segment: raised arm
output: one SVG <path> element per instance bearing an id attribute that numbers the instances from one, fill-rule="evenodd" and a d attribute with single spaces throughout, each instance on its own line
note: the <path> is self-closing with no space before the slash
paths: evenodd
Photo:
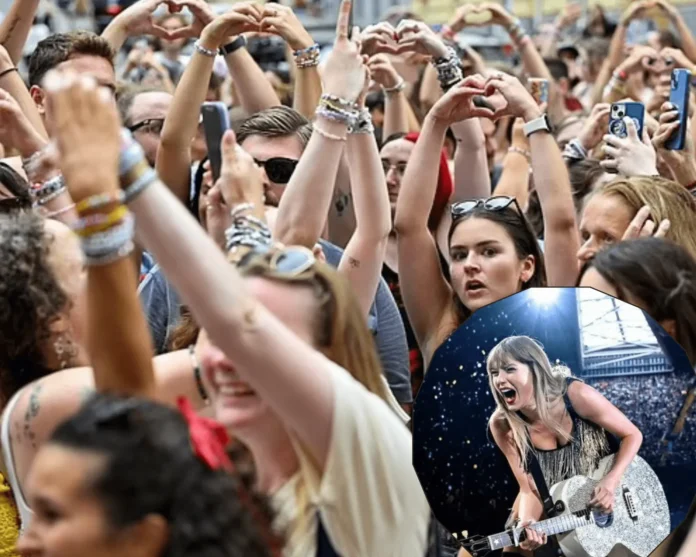
<path id="1" fill-rule="evenodd" d="M 605 512 L 610 512 L 613 508 L 615 491 L 619 486 L 623 475 L 641 447 L 643 436 L 636 426 L 615 406 L 597 391 L 588 385 L 579 381 L 575 381 L 568 387 L 568 394 L 574 408 L 580 416 L 596 424 L 617 437 L 620 441 L 620 447 L 612 467 L 608 474 L 601 480 L 594 490 L 590 506 L 594 506 Z"/>
<path id="2" fill-rule="evenodd" d="M 191 142 L 195 136 L 199 122 L 201 105 L 205 100 L 217 50 L 226 42 L 228 36 L 237 35 L 249 28 L 258 25 L 258 8 L 240 3 L 227 13 L 210 21 L 201 33 L 198 45 L 185 70 L 177 87 L 171 107 L 163 127 L 156 165 L 159 176 L 182 202 L 187 203 L 190 191 Z M 212 17 L 207 6 L 198 17 Z"/>
<path id="3" fill-rule="evenodd" d="M 562 154 L 553 136 L 549 132 L 539 131 L 529 136 L 532 169 L 535 185 L 543 212 L 546 268 L 549 285 L 556 286 L 572 286 L 576 282 L 578 271 L 576 253 L 579 248 L 579 236 L 577 228 L 575 210 L 568 173 Z M 543 114 L 533 98 L 516 78 L 503 74 L 497 74 L 488 80 L 489 87 L 501 92 L 508 102 L 506 113 L 522 118 L 527 123 L 540 118 Z"/>
<path id="4" fill-rule="evenodd" d="M 114 18 L 103 32 L 102 37 L 107 40 L 115 52 L 119 52 L 128 38 L 136 36 L 147 35 L 167 39 L 172 38 L 169 31 L 155 24 L 152 19 L 153 13 L 157 10 L 159 6 L 165 4 L 165 0 L 139 0 Z"/>
<path id="5" fill-rule="evenodd" d="M 36 13 L 40 0 L 14 0 L 4 19 L 0 25 L 0 43 L 8 52 L 13 63 L 17 64 L 21 61 L 24 47 L 32 27 Z"/>
<path id="6" fill-rule="evenodd" d="M 13 62 L 9 53 L 4 47 L 0 47 L 0 87 L 11 95 L 19 105 L 23 113 L 34 129 L 44 139 L 48 138 L 43 122 L 35 104 L 22 78 L 16 68 L 15 63 Z"/>
<path id="7" fill-rule="evenodd" d="M 357 66 L 352 50 L 353 43 L 347 43 L 352 48 L 347 52 L 334 48 L 329 56 L 323 76 L 326 92 L 318 108 L 313 133 L 280 201 L 274 237 L 285 245 L 302 245 L 312 249 L 325 227 L 329 210 L 334 194 L 334 186 L 350 123 L 354 116 L 351 106 L 362 92 L 365 83 L 367 70 L 362 63 Z"/>
<path id="8" fill-rule="evenodd" d="M 452 123 L 474 117 L 492 117 L 492 111 L 473 106 L 473 97 L 483 92 L 480 86 L 482 80 L 480 76 L 468 78 L 456 85 L 440 99 L 426 117 L 420 136 L 409 159 L 399 194 L 394 225 L 398 239 L 398 254 L 400 260 L 410 262 L 399 269 L 401 289 L 407 311 L 420 347 L 427 362 L 444 338 L 440 338 L 443 330 L 450 331 L 450 326 L 457 326 L 452 311 L 452 291 L 442 273 L 437 247 L 428 226 L 428 219 L 435 196 L 437 186 L 441 152 L 447 129 Z"/>
<path id="9" fill-rule="evenodd" d="M 655 3 L 667 16 L 676 30 L 681 40 L 681 49 L 692 62 L 696 64 L 696 41 L 687 23 L 684 18 L 676 7 L 666 0 L 656 0 Z"/>
<path id="10" fill-rule="evenodd" d="M 386 182 L 369 115 L 363 107 L 363 114 L 366 114 L 362 128 L 348 136 L 347 151 L 352 187 L 352 194 L 357 223 L 355 231 L 346 248 L 338 268 L 350 281 L 366 316 L 371 308 L 380 278 L 388 238 L 391 228 L 391 212 Z"/>
<path id="11" fill-rule="evenodd" d="M 132 261 L 128 256 L 134 245 L 129 239 L 118 244 L 119 231 L 126 229 L 129 216 L 112 201 L 95 208 L 84 201 L 100 193 L 114 200 L 120 191 L 119 174 L 120 145 L 121 141 L 118 114 L 112 110 L 103 110 L 104 101 L 91 91 L 79 86 L 74 88 L 69 100 L 62 96 L 51 97 L 51 114 L 57 115 L 53 122 L 60 155 L 59 164 L 81 219 L 75 225 L 85 251 L 88 274 L 87 286 L 88 348 L 97 390 L 154 398 L 155 382 L 152 366 L 152 349 L 149 331 L 137 294 L 137 279 L 132 267 Z M 135 145 L 123 156 L 143 157 L 142 150 Z M 124 176 L 125 185 L 131 186 L 134 181 L 132 177 Z M 101 245 L 109 245 L 111 250 L 96 246 L 101 234 Z"/>
<path id="12" fill-rule="evenodd" d="M 383 54 L 378 54 L 369 59 L 368 65 L 372 79 L 381 86 L 384 94 L 384 120 L 382 128 L 382 136 L 384 140 L 396 133 L 409 133 L 409 102 L 404 91 L 405 83 L 392 64 L 387 56 Z"/>

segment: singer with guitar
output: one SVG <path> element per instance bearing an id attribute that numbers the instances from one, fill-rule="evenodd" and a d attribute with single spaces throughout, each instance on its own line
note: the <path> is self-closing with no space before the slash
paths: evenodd
<path id="1" fill-rule="evenodd" d="M 571 376 L 568 369 L 560 366 L 552 366 L 541 345 L 529 336 L 507 337 L 492 349 L 487 360 L 490 387 L 497 405 L 489 423 L 493 439 L 506 457 L 520 488 L 519 494 L 514 503 L 510 520 L 519 525 L 530 526 L 545 514 L 541 494 L 557 483 L 579 475 L 587 476 L 594 472 L 599 462 L 608 455 L 615 454 L 613 465 L 593 490 L 588 506 L 606 514 L 612 513 L 614 505 L 614 495 L 621 482 L 622 476 L 636 456 L 642 443 L 642 434 L 625 415 L 596 390 Z M 541 556 L 548 552 L 547 535 L 526 527 L 524 536 L 513 546 L 504 548 L 502 553 Z M 547 486 L 542 492 L 533 478 L 532 467 L 536 467 L 537 479 L 541 473 Z"/>

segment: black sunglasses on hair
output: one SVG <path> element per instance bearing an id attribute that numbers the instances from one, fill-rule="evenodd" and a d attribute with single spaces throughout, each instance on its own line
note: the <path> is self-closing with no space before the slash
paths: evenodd
<path id="1" fill-rule="evenodd" d="M 287 184 L 289 181 L 299 161 L 281 157 L 275 157 L 264 161 L 254 159 L 257 165 L 263 167 L 269 180 L 272 182 L 279 184 Z"/>
<path id="2" fill-rule="evenodd" d="M 453 218 L 461 217 L 471 212 L 480 207 L 489 211 L 501 211 L 507 208 L 514 203 L 521 217 L 522 212 L 516 198 L 507 196 L 494 196 L 486 199 L 469 200 L 453 204 L 451 207 L 451 214 Z"/>

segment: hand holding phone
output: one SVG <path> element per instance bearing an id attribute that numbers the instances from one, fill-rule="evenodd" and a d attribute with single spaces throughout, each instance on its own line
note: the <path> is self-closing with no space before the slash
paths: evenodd
<path id="1" fill-rule="evenodd" d="M 669 102 L 678 113 L 679 127 L 665 143 L 665 149 L 670 150 L 683 150 L 685 146 L 687 129 L 687 120 L 689 116 L 689 107 L 691 78 L 692 76 L 690 71 L 685 69 L 675 69 L 672 73 L 671 78 Z"/>
<path id="2" fill-rule="evenodd" d="M 211 171 L 214 182 L 218 180 L 220 174 L 222 162 L 221 143 L 223 134 L 231 128 L 228 109 L 225 104 L 221 102 L 205 102 L 201 108 L 201 112 L 209 158 Z"/>
<path id="3" fill-rule="evenodd" d="M 645 109 L 643 103 L 637 102 L 619 102 L 612 104 L 610 112 L 609 125 L 609 134 L 622 138 L 626 138 L 628 134 L 624 120 L 627 117 L 632 119 L 638 133 L 638 137 L 642 140 L 644 127 Z"/>

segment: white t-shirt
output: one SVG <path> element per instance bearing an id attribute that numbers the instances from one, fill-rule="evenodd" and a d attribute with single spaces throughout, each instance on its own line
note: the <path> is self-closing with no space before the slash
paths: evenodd
<path id="1" fill-rule="evenodd" d="M 423 557 L 426 553 L 430 520 L 430 509 L 412 464 L 412 437 L 404 423 L 384 401 L 368 391 L 347 372 L 338 366 L 332 366 L 331 377 L 336 396 L 331 444 L 323 476 L 307 450 L 294 438 L 293 442 L 300 461 L 300 471 L 271 497 L 271 502 L 276 513 L 274 526 L 287 537 L 283 557 L 312 557 L 316 554 L 317 526 L 317 511 L 321 514 L 322 523 L 334 549 L 343 557 Z"/>

